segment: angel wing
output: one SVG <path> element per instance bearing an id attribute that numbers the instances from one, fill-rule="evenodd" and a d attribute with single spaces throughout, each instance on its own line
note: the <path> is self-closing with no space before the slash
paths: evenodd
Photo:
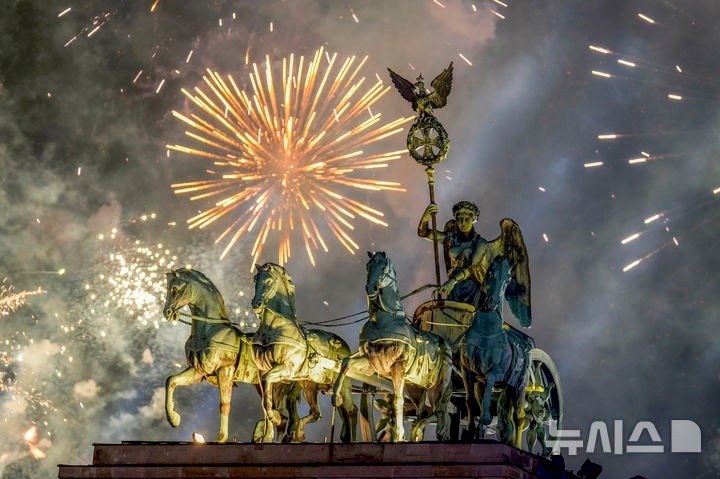
<path id="1" fill-rule="evenodd" d="M 415 92 L 415 85 L 410 81 L 401 76 L 388 68 L 390 75 L 392 81 L 396 88 L 403 98 L 412 103 L 413 110 L 415 110 L 417 106 L 417 96 Z"/>
<path id="2" fill-rule="evenodd" d="M 432 105 L 433 108 L 441 108 L 447 104 L 447 98 L 451 91 L 453 76 L 453 62 L 451 62 L 449 66 L 438 75 L 431 83 L 431 85 L 434 91 L 429 95 L 429 101 Z"/>
<path id="3" fill-rule="evenodd" d="M 499 237 L 490 242 L 489 246 L 492 250 L 492 257 L 502 256 L 508 259 L 513 266 L 511 279 L 505 290 L 505 298 L 508 303 L 513 314 L 523 327 L 530 327 L 532 323 L 531 311 L 529 261 L 527 251 L 521 231 L 516 222 L 506 217 L 500 222 L 501 232 Z"/>

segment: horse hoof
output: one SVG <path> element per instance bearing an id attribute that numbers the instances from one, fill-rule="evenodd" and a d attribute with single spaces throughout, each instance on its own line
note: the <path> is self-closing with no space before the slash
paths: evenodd
<path id="1" fill-rule="evenodd" d="M 221 433 L 219 433 L 216 441 L 219 443 L 225 443 L 227 440 L 227 434 Z"/>
<path id="2" fill-rule="evenodd" d="M 173 412 L 168 412 L 167 417 L 167 419 L 170 425 L 174 428 L 180 427 L 179 426 L 181 422 L 181 416 L 177 412 L 171 411 Z"/>

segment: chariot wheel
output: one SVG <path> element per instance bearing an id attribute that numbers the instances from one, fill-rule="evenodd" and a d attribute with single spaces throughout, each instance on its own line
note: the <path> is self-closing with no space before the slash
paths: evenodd
<path id="1" fill-rule="evenodd" d="M 564 405 L 563 390 L 558 369 L 550 356 L 544 351 L 537 348 L 532 348 L 529 353 L 530 361 L 528 372 L 529 376 L 527 389 L 529 392 L 533 388 L 541 388 L 544 390 L 550 390 L 547 401 L 547 407 L 549 411 L 549 419 L 542 425 L 546 430 L 546 445 L 552 449 L 558 439 L 552 438 L 549 432 L 562 429 L 564 410 Z"/>

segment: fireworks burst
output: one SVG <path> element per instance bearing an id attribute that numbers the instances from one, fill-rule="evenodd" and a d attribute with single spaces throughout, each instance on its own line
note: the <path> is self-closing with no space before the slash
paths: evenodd
<path id="1" fill-rule="evenodd" d="M 210 179 L 172 184 L 176 194 L 192 194 L 191 200 L 215 199 L 214 204 L 188 220 L 190 228 L 204 228 L 222 219 L 228 223 L 215 242 L 227 241 L 221 257 L 225 257 L 243 234 L 258 231 L 251 253 L 256 263 L 270 234 L 277 237 L 279 263 L 284 264 L 291 257 L 291 237 L 294 230 L 300 231 L 309 260 L 315 265 L 313 250 L 329 251 L 323 232 L 323 225 L 351 254 L 360 249 L 349 233 L 354 229 L 352 222 L 359 217 L 378 225 L 387 226 L 383 213 L 346 194 L 351 190 L 404 191 L 400 183 L 367 178 L 368 173 L 403 157 L 404 151 L 368 154 L 361 149 L 399 132 L 412 117 L 401 118 L 380 126 L 380 114 L 372 112 L 371 107 L 391 89 L 379 80 L 363 94 L 359 93 L 366 79 L 359 76 L 367 57 L 357 62 L 355 57 L 347 58 L 340 67 L 337 54 L 329 55 L 320 48 L 309 63 L 303 56 L 283 58 L 279 78 L 267 56 L 263 75 L 257 63 L 252 65 L 250 94 L 240 88 L 232 76 L 224 76 L 209 70 L 203 80 L 210 93 L 195 87 L 194 93 L 182 90 L 198 110 L 188 116 L 174 111 L 173 115 L 191 128 L 185 134 L 196 142 L 196 146 L 168 145 L 168 149 L 208 159 Z"/>
<path id="2" fill-rule="evenodd" d="M 27 291 L 15 291 L 14 286 L 8 284 L 7 278 L 4 278 L 0 284 L 0 316 L 7 316 L 21 308 L 26 304 L 28 297 L 45 293 L 46 292 L 39 287 L 35 290 Z"/>

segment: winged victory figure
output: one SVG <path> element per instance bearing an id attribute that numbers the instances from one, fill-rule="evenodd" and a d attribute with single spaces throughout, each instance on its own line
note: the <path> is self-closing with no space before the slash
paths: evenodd
<path id="1" fill-rule="evenodd" d="M 521 231 L 516 222 L 506 217 L 500 222 L 501 232 L 497 238 L 491 241 L 479 243 L 472 254 L 471 264 L 462 268 L 457 268 L 443 285 L 441 289 L 442 295 L 447 295 L 454 287 L 458 283 L 467 279 L 474 281 L 481 289 L 485 290 L 486 275 L 494 261 L 500 257 L 507 259 L 512 266 L 511 277 L 505 291 L 504 296 L 513 314 L 523 327 L 530 327 L 532 323 L 530 296 L 530 284 L 529 263 L 527 251 Z"/>
<path id="2" fill-rule="evenodd" d="M 440 73 L 431 83 L 432 91 L 428 91 L 425 87 L 422 75 L 418 77 L 416 83 L 413 83 L 388 68 L 393 83 L 403 98 L 410 102 L 414 110 L 421 115 L 432 115 L 433 108 L 441 108 L 447 104 L 447 98 L 450 93 L 452 85 L 453 69 L 453 61 L 449 66 Z"/>

